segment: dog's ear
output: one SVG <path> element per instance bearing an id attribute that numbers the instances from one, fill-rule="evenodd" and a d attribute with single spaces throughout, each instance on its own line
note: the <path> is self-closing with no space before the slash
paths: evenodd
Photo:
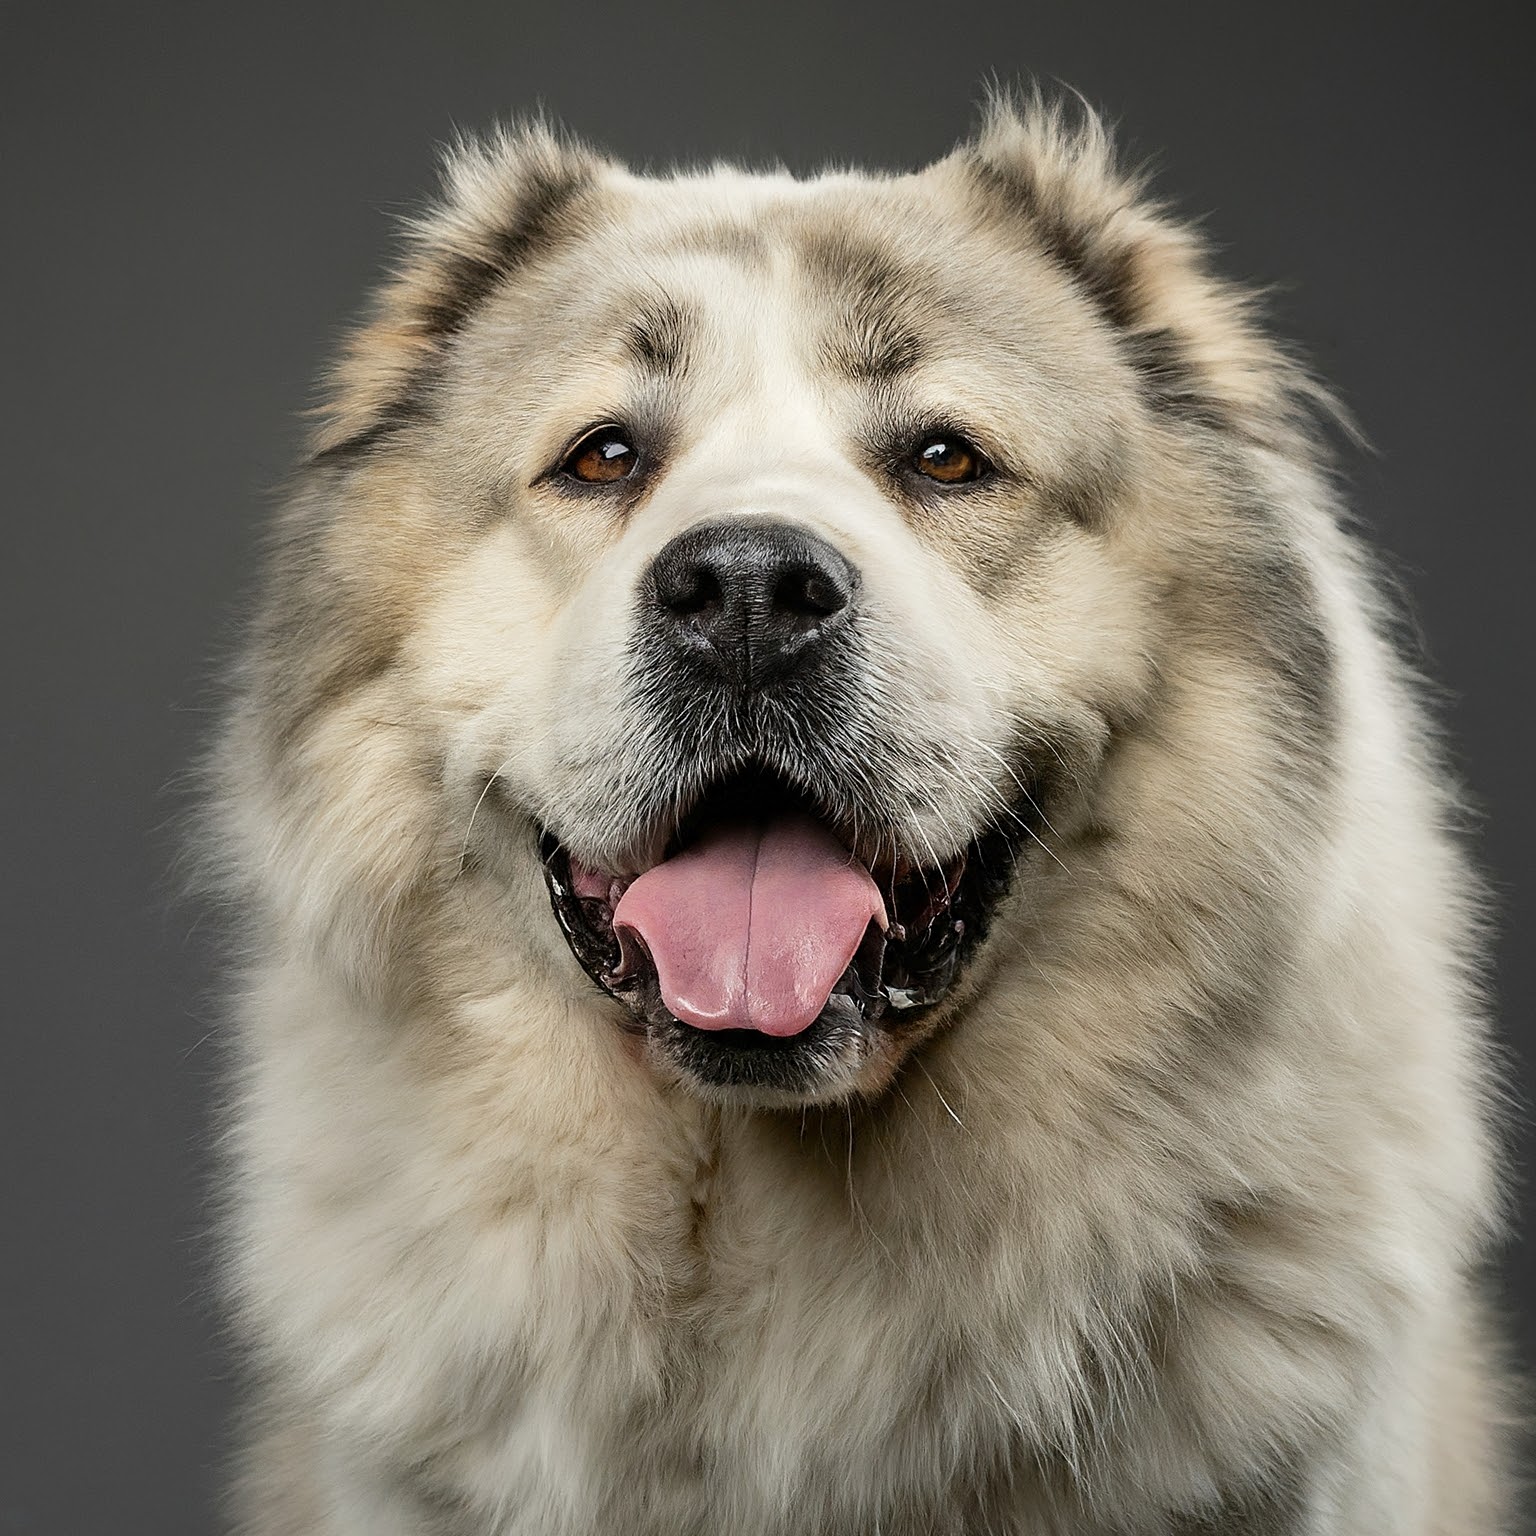
<path id="1" fill-rule="evenodd" d="M 1252 294 L 1214 275 L 1203 238 L 1147 194 L 1146 177 L 1118 166 L 1110 136 L 1092 109 L 1000 94 L 991 98 L 981 132 L 945 164 L 958 168 L 968 197 L 988 221 L 1002 220 L 1063 269 L 1114 330 L 1154 409 L 1176 417 L 1269 440 L 1310 422 L 1323 396 L 1301 368 L 1260 328 Z"/>
<path id="2" fill-rule="evenodd" d="M 348 340 L 328 378 L 313 449 L 327 455 L 379 438 L 417 413 L 442 349 L 500 284 L 576 227 L 580 200 L 604 165 L 586 149 L 562 142 L 543 124 L 499 130 L 485 140 L 461 140 L 445 156 L 440 197 L 429 209 L 406 222 L 406 248 L 393 274 L 374 295 L 367 318 Z"/>

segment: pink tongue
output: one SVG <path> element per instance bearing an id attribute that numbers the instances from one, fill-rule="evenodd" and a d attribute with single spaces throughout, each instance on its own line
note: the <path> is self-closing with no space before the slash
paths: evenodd
<path id="1" fill-rule="evenodd" d="M 813 1024 L 857 951 L 872 920 L 886 927 L 884 904 L 874 880 L 826 828 L 810 817 L 794 812 L 765 823 L 727 823 L 631 882 L 614 911 L 615 930 L 639 937 L 654 962 L 663 999 L 676 1018 L 702 1030 L 747 1029 L 782 1038 L 798 1034 Z"/>

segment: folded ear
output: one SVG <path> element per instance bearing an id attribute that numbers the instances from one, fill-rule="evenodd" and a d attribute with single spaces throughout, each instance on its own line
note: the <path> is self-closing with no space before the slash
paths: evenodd
<path id="1" fill-rule="evenodd" d="M 1023 102 L 1001 95 L 991 99 L 982 131 L 954 157 L 984 218 L 1009 221 L 1030 242 L 1061 267 L 1114 330 L 1154 409 L 1175 417 L 1269 441 L 1289 436 L 1312 420 L 1323 393 L 1256 322 L 1254 295 L 1212 274 L 1204 239 L 1147 194 L 1145 177 L 1118 167 L 1109 134 L 1093 110 L 1044 103 L 1038 94 Z"/>
<path id="2" fill-rule="evenodd" d="M 350 337 L 329 376 L 313 446 L 315 453 L 332 453 L 378 440 L 420 410 L 422 392 L 437 367 L 444 345 L 505 280 L 549 249 L 574 227 L 577 204 L 604 164 L 586 149 L 561 143 L 541 124 L 500 130 L 484 140 L 462 140 L 445 155 L 440 199 L 406 224 L 406 247 L 391 278 L 374 294 L 367 319 Z"/>

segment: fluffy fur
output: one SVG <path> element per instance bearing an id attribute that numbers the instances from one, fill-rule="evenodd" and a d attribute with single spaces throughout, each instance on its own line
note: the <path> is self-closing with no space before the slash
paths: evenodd
<path id="1" fill-rule="evenodd" d="M 1207 263 L 1197 238 L 1117 168 L 1098 124 L 1001 104 L 976 140 L 916 175 L 752 176 L 730 168 L 649 180 L 532 128 L 466 146 L 334 373 L 316 443 L 276 524 L 263 594 L 216 761 L 214 861 L 239 903 L 246 940 L 229 1133 L 228 1275 L 253 1387 L 237 1525 L 248 1536 L 1002 1536 L 1244 1532 L 1269 1536 L 1482 1536 L 1503 1529 L 1507 1498 L 1499 1383 L 1473 1278 L 1495 1219 L 1474 897 L 1419 704 L 1321 460 L 1316 391 Z M 548 908 L 537 832 L 614 868 L 652 852 L 715 761 L 717 720 L 668 727 L 634 678 L 633 590 L 656 550 L 699 518 L 768 512 L 815 527 L 863 572 L 864 672 L 834 716 L 735 723 L 787 770 L 816 774 L 860 835 L 938 865 L 1037 786 L 1044 816 L 958 989 L 915 1036 L 882 1047 L 825 1101 L 790 1111 L 711 1100 L 657 1069 L 574 961 Z M 547 474 L 574 430 L 621 412 L 648 425 L 658 471 L 622 499 L 573 493 Z M 997 461 L 998 475 L 960 496 L 894 483 L 882 446 L 931 420 L 967 425 Z"/>

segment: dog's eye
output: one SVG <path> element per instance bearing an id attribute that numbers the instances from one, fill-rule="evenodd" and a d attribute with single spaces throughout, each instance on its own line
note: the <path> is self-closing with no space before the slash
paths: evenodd
<path id="1" fill-rule="evenodd" d="M 991 465 L 976 446 L 957 432 L 932 433 L 920 441 L 912 453 L 911 466 L 920 474 L 939 483 L 950 485 L 978 480 L 990 471 Z"/>
<path id="2" fill-rule="evenodd" d="M 585 483 L 609 483 L 629 477 L 638 464 L 638 453 L 630 444 L 624 431 L 613 423 L 592 429 L 577 442 L 561 465 L 561 473 Z"/>

